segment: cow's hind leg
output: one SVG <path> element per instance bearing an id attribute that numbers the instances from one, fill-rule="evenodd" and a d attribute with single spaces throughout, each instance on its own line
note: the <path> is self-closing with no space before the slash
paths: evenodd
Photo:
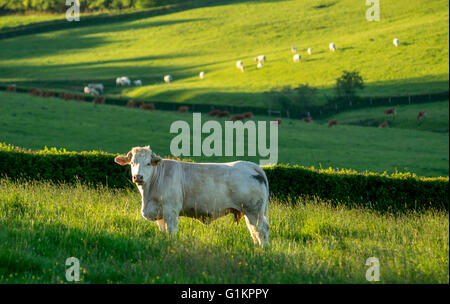
<path id="1" fill-rule="evenodd" d="M 261 210 L 257 212 L 247 212 L 245 215 L 245 220 L 255 245 L 266 246 L 269 242 L 269 225 L 267 217 L 267 210 L 266 206 L 262 206 Z"/>

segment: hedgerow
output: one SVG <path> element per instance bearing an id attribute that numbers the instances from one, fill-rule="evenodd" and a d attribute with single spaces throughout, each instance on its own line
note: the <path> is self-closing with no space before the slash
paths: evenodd
<path id="1" fill-rule="evenodd" d="M 376 210 L 393 211 L 428 209 L 449 210 L 449 177 L 423 178 L 410 173 L 381 174 L 370 172 L 358 172 L 351 170 L 319 169 L 311 168 L 295 165 L 276 165 L 263 168 L 268 176 L 271 195 L 281 198 L 304 196 L 314 196 L 331 202 L 335 204 L 343 204 L 351 206 L 365 206 Z M 134 187 L 130 181 L 130 170 L 127 166 L 123 167 L 118 165 L 113 161 L 115 154 L 95 151 L 89 152 L 70 152 L 53 148 L 36 151 L 28 150 L 0 143 L 0 175 L 15 179 L 47 180 L 57 182 L 81 182 L 93 185 L 101 184 L 110 187 L 119 188 Z"/>

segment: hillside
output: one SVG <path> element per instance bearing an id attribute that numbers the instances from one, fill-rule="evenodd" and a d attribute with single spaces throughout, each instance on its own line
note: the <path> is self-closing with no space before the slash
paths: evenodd
<path id="1" fill-rule="evenodd" d="M 57 26 L 40 33 L 2 39 L 0 53 L 0 82 L 29 86 L 77 89 L 90 82 L 103 82 L 107 87 L 106 93 L 144 98 L 151 100 L 197 103 L 247 105 L 266 107 L 278 107 L 264 92 L 305 83 L 318 88 L 320 97 L 315 103 L 325 103 L 324 96 L 332 96 L 334 82 L 343 70 L 359 70 L 366 81 L 366 88 L 361 94 L 370 96 L 426 93 L 448 90 L 449 1 L 400 0 L 381 4 L 381 22 L 368 22 L 365 18 L 366 7 L 362 0 L 322 1 L 226 1 L 222 2 L 200 1 L 192 8 L 186 6 L 159 14 L 154 11 L 123 15 L 123 21 L 106 19 L 97 24 L 83 26 L 83 15 L 80 24 L 61 29 Z M 115 88 L 115 77 L 124 75 L 143 81 L 144 87 Z M 303 58 L 300 64 L 293 64 L 290 49 L 295 44 Z M 258 71 L 252 58 L 261 54 L 267 55 L 267 63 Z M 243 60 L 247 68 L 244 74 L 235 68 L 236 60 Z M 162 77 L 170 73 L 174 80 L 172 84 L 165 84 Z M 332 53 L 327 49 L 330 42 L 336 43 L 337 51 Z M 400 38 L 400 47 L 395 48 L 392 43 L 393 38 Z M 205 71 L 206 77 L 201 81 L 198 76 L 199 71 Z M 309 46 L 313 51 L 311 56 L 305 53 Z M 0 25 L 5 23 L 4 19 L 11 16 L 1 16 Z M 26 16 L 20 22 L 26 29 Z M 30 22 L 36 22 L 36 17 L 31 15 Z"/>
<path id="2" fill-rule="evenodd" d="M 138 109 L 71 101 L 67 102 L 61 99 L 32 97 L 25 94 L 0 92 L 0 141 L 31 149 L 41 149 L 45 146 L 63 148 L 72 151 L 101 150 L 114 153 L 125 153 L 133 146 L 149 144 L 159 154 L 165 156 L 170 154 L 170 142 L 177 135 L 168 133 L 172 122 L 183 119 L 192 127 L 192 113 L 180 114 L 168 111 L 159 111 L 149 112 Z M 397 170 L 401 172 L 407 171 L 426 176 L 449 176 L 449 142 L 448 133 L 443 133 L 397 128 L 383 129 L 339 124 L 336 128 L 328 128 L 326 122 L 305 123 L 301 121 L 283 118 L 282 124 L 279 128 L 278 139 L 279 155 L 278 162 L 320 167 L 351 168 L 359 171 L 390 172 Z M 194 160 L 220 162 L 247 159 L 258 162 L 259 157 L 190 157 Z M 257 115 L 254 120 L 267 120 L 272 118 Z M 211 119 L 203 114 L 202 122 Z M 404 115 L 399 111 L 398 120 Z M 446 121 L 448 127 L 448 115 Z"/>

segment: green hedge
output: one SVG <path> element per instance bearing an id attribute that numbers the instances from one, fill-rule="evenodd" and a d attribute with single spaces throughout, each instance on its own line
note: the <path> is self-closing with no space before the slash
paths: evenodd
<path id="1" fill-rule="evenodd" d="M 366 206 L 376 210 L 393 211 L 426 209 L 431 208 L 449 211 L 449 177 L 430 178 L 418 177 L 411 173 L 381 174 L 368 172 L 360 173 L 350 170 L 316 169 L 299 166 L 277 165 L 264 168 L 269 180 L 270 190 L 273 196 L 284 198 L 300 196 L 313 196 L 339 204 Z M 39 151 L 31 151 L 0 143 L 0 175 L 15 179 L 48 180 L 58 182 L 74 182 L 79 181 L 93 185 L 101 184 L 119 188 L 132 187 L 129 166 L 122 167 L 113 162 L 114 154 L 99 152 L 68 152 L 64 150 L 50 149 Z"/>

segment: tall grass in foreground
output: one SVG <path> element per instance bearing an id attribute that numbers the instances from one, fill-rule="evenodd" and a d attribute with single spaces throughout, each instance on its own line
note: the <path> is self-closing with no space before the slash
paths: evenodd
<path id="1" fill-rule="evenodd" d="M 65 283 L 65 259 L 72 256 L 79 258 L 82 267 L 81 283 L 346 283 L 365 283 L 366 259 L 375 256 L 380 260 L 381 283 L 449 283 L 449 222 L 448 213 L 434 211 L 412 212 L 405 214 L 380 214 L 367 209 L 332 207 L 326 202 L 309 199 L 290 201 L 271 200 L 269 212 L 271 228 L 271 243 L 269 249 L 254 248 L 243 220 L 237 227 L 230 215 L 207 226 L 188 218 L 181 218 L 179 232 L 176 238 L 171 238 L 159 232 L 155 224 L 145 221 L 140 214 L 140 198 L 137 191 L 101 188 L 93 189 L 80 184 L 74 186 L 53 184 L 44 182 L 16 182 L 0 178 L 0 283 Z"/>

